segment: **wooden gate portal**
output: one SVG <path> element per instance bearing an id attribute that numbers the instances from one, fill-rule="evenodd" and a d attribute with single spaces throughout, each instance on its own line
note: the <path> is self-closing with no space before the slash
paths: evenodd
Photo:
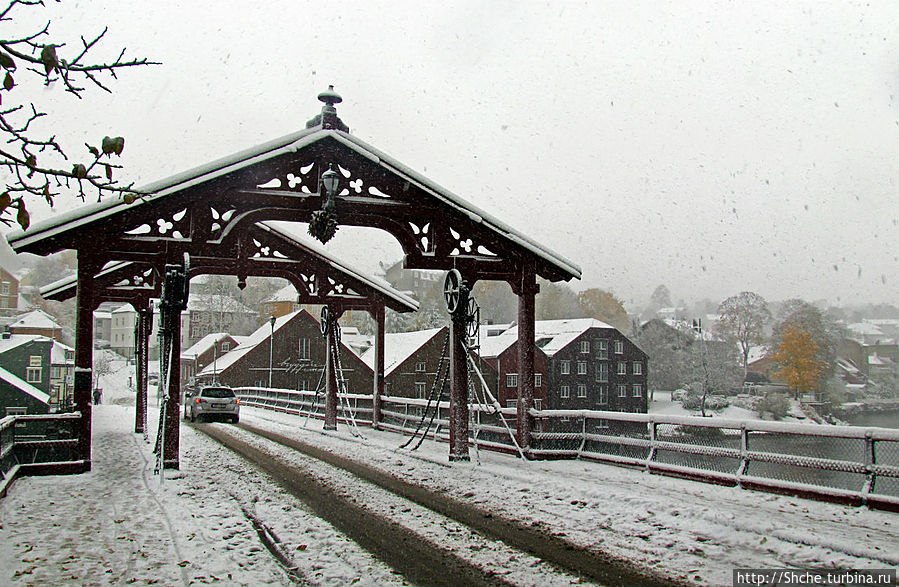
<path id="1" fill-rule="evenodd" d="M 158 285 L 166 264 L 180 264 L 188 254 L 191 274 L 212 273 L 236 275 L 241 284 L 250 275 L 285 277 L 308 294 L 308 303 L 335 305 L 331 312 L 357 308 L 370 311 L 379 324 L 376 342 L 382 346 L 384 306 L 406 312 L 417 308 L 416 302 L 381 291 L 353 289 L 355 296 L 346 297 L 336 282 L 304 267 L 309 252 L 269 221 L 306 223 L 310 234 L 326 243 L 342 225 L 380 228 L 395 237 L 404 251 L 405 268 L 457 270 L 473 287 L 478 280 L 505 280 L 519 298 L 519 358 L 518 442 L 526 452 L 530 444 L 534 387 L 534 298 L 538 290 L 537 275 L 554 283 L 581 277 L 581 268 L 352 135 L 335 111 L 342 98 L 331 89 L 317 96 L 324 104 L 320 114 L 308 122 L 305 129 L 140 188 L 145 195 L 130 205 L 118 199 L 85 206 L 57 220 L 41 223 L 7 238 L 14 251 L 48 255 L 70 248 L 78 251 L 77 283 L 62 296 L 77 292 L 74 404 L 82 416 L 79 439 L 80 453 L 90 469 L 90 403 L 93 329 L 92 314 L 101 301 L 112 299 L 131 302 L 140 312 L 147 308 L 151 298 L 159 296 Z M 468 420 L 460 416 L 467 405 L 467 369 L 454 369 L 450 401 L 459 415 L 452 424 L 449 460 L 468 460 Z M 171 443 L 175 452 L 165 455 L 167 466 L 177 467 L 177 426 Z M 376 373 L 374 394 L 384 379 Z M 359 288 L 374 283 L 365 279 L 354 284 Z M 177 419 L 179 393 L 172 407 Z M 455 327 L 454 342 L 463 331 Z"/>

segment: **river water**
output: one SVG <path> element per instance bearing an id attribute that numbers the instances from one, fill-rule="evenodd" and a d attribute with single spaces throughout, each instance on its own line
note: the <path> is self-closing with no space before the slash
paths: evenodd
<path id="1" fill-rule="evenodd" d="M 891 411 L 887 412 L 874 412 L 859 414 L 847 419 L 850 424 L 857 426 L 864 426 L 890 428 L 899 429 L 899 411 Z"/>

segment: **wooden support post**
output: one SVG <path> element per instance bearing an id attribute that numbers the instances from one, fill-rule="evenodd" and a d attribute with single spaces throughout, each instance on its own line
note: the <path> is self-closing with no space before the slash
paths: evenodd
<path id="1" fill-rule="evenodd" d="M 146 433 L 148 399 L 148 363 L 149 339 L 152 328 L 152 306 L 146 306 L 138 308 L 135 341 L 136 404 L 135 419 L 135 433 Z"/>
<path id="2" fill-rule="evenodd" d="M 450 405 L 449 424 L 450 450 L 449 461 L 470 461 L 468 442 L 469 428 L 468 386 L 468 373 L 466 351 L 464 347 L 464 341 L 466 334 L 466 327 L 463 317 L 459 314 L 455 314 L 451 320 L 449 357 L 450 361 Z"/>
<path id="3" fill-rule="evenodd" d="M 519 396 L 517 406 L 517 432 L 519 444 L 526 456 L 532 445 L 531 434 L 534 422 L 529 410 L 533 407 L 535 378 L 534 371 L 535 322 L 535 297 L 539 290 L 533 269 L 525 268 L 522 272 L 521 281 L 518 287 L 512 286 L 519 298 L 518 319 L 518 386 Z"/>
<path id="4" fill-rule="evenodd" d="M 381 401 L 384 390 L 384 356 L 385 334 L 385 308 L 383 304 L 376 306 L 373 310 L 373 315 L 376 325 L 376 330 L 374 344 L 373 389 L 372 418 L 372 426 L 375 430 L 380 429 L 382 402 Z"/>
<path id="5" fill-rule="evenodd" d="M 94 276 L 99 267 L 84 252 L 78 250 L 76 318 L 75 368 L 73 392 L 75 408 L 81 415 L 77 432 L 79 458 L 86 462 L 82 471 L 89 471 L 91 467 L 91 422 L 92 412 L 91 401 L 93 380 L 92 376 L 93 344 L 93 312 L 95 308 L 94 291 Z"/>
<path id="6" fill-rule="evenodd" d="M 172 337 L 171 355 L 169 360 L 168 395 L 165 406 L 165 414 L 166 424 L 164 432 L 165 436 L 163 460 L 165 469 L 179 469 L 180 394 L 181 315 L 179 311 L 169 311 L 167 318 L 167 327 Z"/>
<path id="7" fill-rule="evenodd" d="M 334 353 L 340 353 L 339 344 L 334 338 L 333 331 L 340 314 L 332 308 L 326 325 L 325 340 L 326 355 L 325 364 L 326 373 L 325 382 L 325 411 L 323 429 L 328 430 L 337 430 L 338 389 L 337 378 L 337 366 Z M 332 351 L 332 347 L 337 349 Z"/>

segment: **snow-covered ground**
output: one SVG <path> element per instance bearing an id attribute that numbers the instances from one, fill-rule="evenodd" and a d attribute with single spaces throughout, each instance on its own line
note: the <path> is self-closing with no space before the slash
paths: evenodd
<path id="1" fill-rule="evenodd" d="M 302 504 L 245 462 L 186 425 L 181 428 L 181 471 L 168 471 L 164 483 L 152 472 L 152 445 L 133 433 L 133 393 L 128 390 L 126 368 L 104 378 L 104 404 L 95 408 L 93 470 L 85 475 L 20 479 L 0 503 L 0 584 L 182 584 L 214 582 L 243 585 L 288 584 L 291 580 L 262 546 L 245 511 L 268 524 L 301 574 L 310 584 L 401 584 L 402 579 L 323 521 L 308 513 Z M 241 419 L 358 459 L 412 481 L 546 529 L 571 540 L 699 584 L 729 585 L 733 567 L 795 567 L 882 568 L 899 566 L 899 515 L 662 477 L 601 464 L 573 461 L 525 462 L 507 455 L 472 451 L 472 463 L 447 463 L 448 446 L 428 441 L 415 454 L 398 448 L 400 437 L 363 428 L 364 440 L 354 439 L 343 426 L 335 433 L 322 433 L 320 422 L 310 421 L 306 429 L 299 418 L 244 407 Z M 390 511 L 392 503 L 371 493 L 374 509 Z M 151 398 L 151 421 L 158 413 Z"/>

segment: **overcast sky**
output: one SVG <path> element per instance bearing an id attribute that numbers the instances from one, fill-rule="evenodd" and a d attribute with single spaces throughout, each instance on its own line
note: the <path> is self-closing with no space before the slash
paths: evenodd
<path id="1" fill-rule="evenodd" d="M 77 100 L 54 90 L 48 96 L 77 148 L 86 135 L 124 134 L 127 176 L 142 184 L 294 131 L 321 110 L 315 96 L 332 83 L 344 99 L 337 112 L 356 135 L 582 266 L 584 279 L 572 286 L 610 289 L 632 307 L 645 301 L 657 285 L 666 284 L 676 300 L 719 299 L 750 289 L 772 301 L 795 297 L 844 304 L 869 301 L 897 303 L 899 278 L 899 100 L 899 2 L 708 1 L 586 2 L 251 2 L 153 2 L 81 0 L 29 11 L 54 20 L 51 30 L 70 40 L 111 27 L 104 47 L 161 61 L 164 65 L 121 73 L 113 95 Z M 402 255 L 393 238 L 345 229 L 332 247 L 348 261 L 367 269 Z M 59 199 L 58 210 L 75 205 Z"/>

